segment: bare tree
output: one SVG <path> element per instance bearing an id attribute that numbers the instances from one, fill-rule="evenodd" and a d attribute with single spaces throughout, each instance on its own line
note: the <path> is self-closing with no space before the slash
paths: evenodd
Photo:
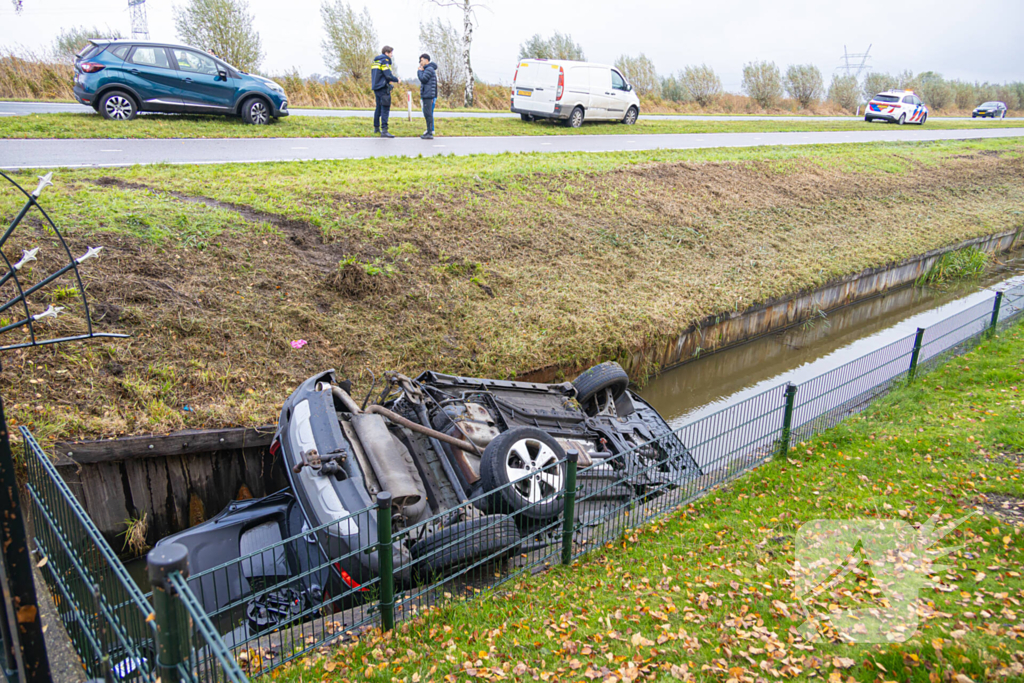
<path id="1" fill-rule="evenodd" d="M 661 83 L 657 75 L 653 61 L 641 53 L 638 57 L 633 57 L 626 55 L 622 55 L 616 60 L 614 65 L 634 87 L 638 95 L 661 97 Z"/>
<path id="2" fill-rule="evenodd" d="M 452 103 L 458 91 L 464 89 L 464 71 L 460 60 L 461 46 L 460 36 L 450 22 L 442 22 L 440 18 L 420 24 L 420 43 L 426 53 L 430 54 L 434 62 L 438 64 L 437 73 L 438 96 Z"/>
<path id="3" fill-rule="evenodd" d="M 887 73 L 876 72 L 868 73 L 865 78 L 863 94 L 867 100 L 872 99 L 878 93 L 897 88 L 899 85 L 897 78 Z"/>
<path id="4" fill-rule="evenodd" d="M 481 3 L 475 3 L 471 0 L 430 0 L 428 1 L 442 8 L 457 8 L 461 10 L 463 15 L 462 58 L 462 63 L 465 80 L 465 92 L 464 103 L 465 107 L 472 107 L 474 100 L 474 77 L 471 62 L 471 50 L 475 9 L 486 7 Z"/>
<path id="5" fill-rule="evenodd" d="M 767 109 L 773 107 L 781 97 L 783 93 L 782 77 L 780 71 L 774 62 L 759 61 L 750 63 L 744 65 L 742 86 L 744 91 L 749 96 L 761 107 Z"/>
<path id="6" fill-rule="evenodd" d="M 75 57 L 80 50 L 86 46 L 91 39 L 120 39 L 125 37 L 114 29 L 107 27 L 101 30 L 97 27 L 77 26 L 62 30 L 54 42 L 53 53 L 56 60 L 74 64 Z"/>
<path id="7" fill-rule="evenodd" d="M 821 99 L 824 93 L 824 87 L 822 75 L 818 68 L 810 64 L 804 65 L 790 65 L 787 70 L 785 81 L 786 90 L 792 98 L 797 100 L 804 109 Z"/>
<path id="8" fill-rule="evenodd" d="M 183 42 L 206 51 L 212 52 L 222 59 L 244 71 L 254 72 L 258 69 L 263 57 L 259 33 L 255 31 L 247 0 L 187 0 L 184 7 L 174 6 L 174 19 L 178 35 Z"/>
<path id="9" fill-rule="evenodd" d="M 856 76 L 852 75 L 844 75 L 837 73 L 833 75 L 827 96 L 828 100 L 847 110 L 853 110 L 857 105 L 860 98 L 860 87 Z"/>
<path id="10" fill-rule="evenodd" d="M 573 41 L 571 35 L 561 33 L 556 31 L 551 38 L 544 39 L 538 33 L 520 46 L 519 59 L 530 58 L 538 58 L 585 61 L 585 55 L 581 45 Z"/>
<path id="11" fill-rule="evenodd" d="M 679 81 L 691 99 L 695 101 L 702 107 L 706 107 L 717 99 L 723 90 L 721 81 L 713 69 L 705 64 L 698 66 L 688 66 L 680 73 Z"/>
<path id="12" fill-rule="evenodd" d="M 349 3 L 342 0 L 324 1 L 320 8 L 326 36 L 321 42 L 324 62 L 333 73 L 341 78 L 350 78 L 358 82 L 367 79 L 372 62 L 378 48 L 378 38 L 372 20 L 365 5 L 361 14 L 355 12 Z"/>

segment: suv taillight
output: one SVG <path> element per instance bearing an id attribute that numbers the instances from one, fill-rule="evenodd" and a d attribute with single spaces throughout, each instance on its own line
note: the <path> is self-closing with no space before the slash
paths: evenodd
<path id="1" fill-rule="evenodd" d="M 81 62 L 78 66 L 83 72 L 88 73 L 94 73 L 99 71 L 105 68 L 105 65 L 95 62 Z"/>
<path id="2" fill-rule="evenodd" d="M 559 101 L 562 97 L 564 90 L 564 70 L 560 66 L 559 70 L 558 89 L 557 87 L 556 101 Z"/>

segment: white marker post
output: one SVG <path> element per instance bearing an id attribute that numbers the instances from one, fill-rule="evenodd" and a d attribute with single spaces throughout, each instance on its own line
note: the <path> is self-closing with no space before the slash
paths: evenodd
<path id="1" fill-rule="evenodd" d="M 407 92 L 408 100 L 408 121 L 411 122 L 412 116 L 412 91 Z"/>

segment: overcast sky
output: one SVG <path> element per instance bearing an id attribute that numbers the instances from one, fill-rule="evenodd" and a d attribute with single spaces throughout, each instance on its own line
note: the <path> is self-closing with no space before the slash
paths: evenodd
<path id="1" fill-rule="evenodd" d="M 739 92 L 743 63 L 759 59 L 775 61 L 784 71 L 787 64 L 811 62 L 819 67 L 828 82 L 846 47 L 852 52 L 862 52 L 871 44 L 870 67 L 884 72 L 936 70 L 948 78 L 1000 82 L 1024 79 L 1024 0 L 849 0 L 845 2 L 814 0 L 717 0 L 712 2 L 592 0 L 556 2 L 552 0 L 491 0 L 478 12 L 473 47 L 473 66 L 484 81 L 510 83 L 520 43 L 533 34 L 570 33 L 592 61 L 612 63 L 618 55 L 645 52 L 663 75 L 689 64 L 707 63 L 718 72 L 727 90 Z M 296 67 L 302 74 L 327 73 L 319 48 L 322 35 L 318 0 L 248 0 L 266 52 L 262 70 L 273 75 Z M 15 16 L 10 0 L 0 0 L 0 46 L 48 46 L 60 29 L 80 24 L 106 26 L 131 34 L 126 0 L 24 0 L 24 13 Z M 415 73 L 419 21 L 441 16 L 461 28 L 461 15 L 455 10 L 438 9 L 425 0 L 380 0 L 368 6 L 381 41 L 395 45 L 399 72 L 403 77 Z M 183 0 L 147 0 L 151 39 L 175 41 L 172 8 Z M 365 2 L 354 0 L 351 4 L 360 10 Z"/>

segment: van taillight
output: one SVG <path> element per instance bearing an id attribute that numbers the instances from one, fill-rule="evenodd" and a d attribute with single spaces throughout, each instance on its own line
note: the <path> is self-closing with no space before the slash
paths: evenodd
<path id="1" fill-rule="evenodd" d="M 93 62 L 80 62 L 79 67 L 86 73 L 94 73 L 99 71 L 105 68 L 105 65 L 99 63 Z"/>
<path id="2" fill-rule="evenodd" d="M 560 67 L 559 70 L 558 88 L 557 89 L 556 100 L 561 100 L 564 90 L 564 69 Z"/>

